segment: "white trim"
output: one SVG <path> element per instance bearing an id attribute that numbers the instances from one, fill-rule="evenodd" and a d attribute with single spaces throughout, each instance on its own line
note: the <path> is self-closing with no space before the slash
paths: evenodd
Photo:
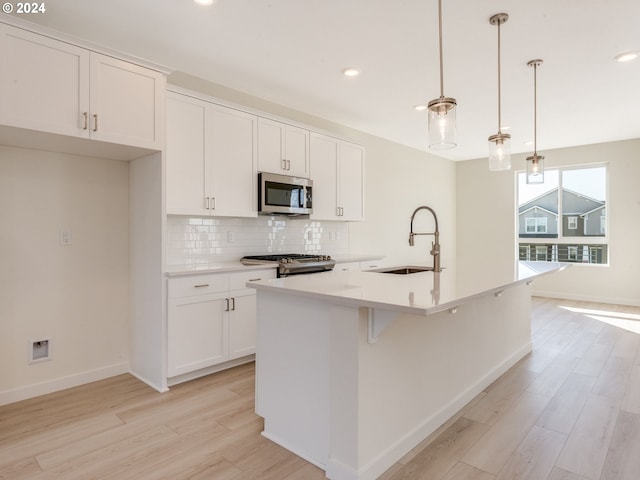
<path id="1" fill-rule="evenodd" d="M 89 42 L 57 30 L 52 29 L 17 17 L 4 14 L 0 14 L 0 22 L 5 24 L 62 42 L 71 44 L 91 51 L 122 60 L 168 75 L 174 72 L 175 69 L 146 60 L 136 56 L 117 51 L 107 47 Z"/>
<path id="2" fill-rule="evenodd" d="M 0 392 L 0 405 L 4 405 L 51 393 L 119 375 L 124 374 L 128 372 L 128 363 L 120 363 L 67 376 Z"/>
<path id="3" fill-rule="evenodd" d="M 604 296 L 582 295 L 567 294 L 563 293 L 559 294 L 553 291 L 537 290 L 532 291 L 532 296 L 539 297 L 565 300 L 570 301 L 583 301 L 627 306 L 640 307 L 640 301 L 636 298 L 612 297 Z M 606 266 L 608 265 L 588 264 L 575 263 L 576 266 L 582 265 L 597 266 Z"/>

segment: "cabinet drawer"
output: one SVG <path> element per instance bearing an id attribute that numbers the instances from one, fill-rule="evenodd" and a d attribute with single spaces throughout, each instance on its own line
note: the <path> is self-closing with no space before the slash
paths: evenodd
<path id="1" fill-rule="evenodd" d="M 238 290 L 246 288 L 246 283 L 249 281 L 264 280 L 276 278 L 276 268 L 271 268 L 272 269 L 242 271 L 229 274 L 229 290 Z"/>
<path id="2" fill-rule="evenodd" d="M 201 295 L 227 291 L 229 286 L 228 276 L 224 274 L 215 274 L 211 275 L 203 275 L 191 276 L 180 278 L 173 278 L 168 280 L 168 294 L 169 298 L 174 298 Z"/>

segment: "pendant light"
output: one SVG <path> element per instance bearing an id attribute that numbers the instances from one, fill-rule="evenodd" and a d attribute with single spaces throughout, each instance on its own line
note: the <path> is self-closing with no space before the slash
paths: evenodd
<path id="1" fill-rule="evenodd" d="M 526 158 L 526 184 L 539 184 L 544 183 L 544 156 L 537 155 L 537 69 L 544 61 L 540 59 L 535 59 L 528 62 L 527 65 L 534 68 L 534 151 L 533 155 Z"/>
<path id="2" fill-rule="evenodd" d="M 456 146 L 456 141 L 455 137 L 456 131 L 456 109 L 457 101 L 453 98 L 445 97 L 443 91 L 443 58 L 442 35 L 442 11 L 441 0 L 438 0 L 439 30 L 439 51 L 440 73 L 440 97 L 428 102 L 428 108 L 429 149 L 448 149 Z"/>
<path id="3" fill-rule="evenodd" d="M 505 13 L 499 13 L 489 18 L 491 25 L 497 25 L 498 29 L 498 133 L 488 138 L 489 146 L 489 170 L 494 171 L 508 170 L 511 168 L 510 159 L 510 141 L 511 135 L 501 132 L 501 93 L 500 60 L 501 49 L 500 38 L 500 26 L 508 20 L 509 16 Z"/>

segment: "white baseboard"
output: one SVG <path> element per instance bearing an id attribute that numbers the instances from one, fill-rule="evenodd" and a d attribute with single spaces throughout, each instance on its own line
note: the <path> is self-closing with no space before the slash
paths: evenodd
<path id="1" fill-rule="evenodd" d="M 640 299 L 633 299 L 625 298 L 588 295 L 580 295 L 561 293 L 549 291 L 537 290 L 532 290 L 532 296 L 544 297 L 546 298 L 561 299 L 579 301 L 591 302 L 609 304 L 631 306 L 640 307 Z"/>
<path id="2" fill-rule="evenodd" d="M 4 405 L 39 396 L 96 381 L 122 374 L 127 373 L 129 368 L 128 363 L 122 363 L 58 378 L 34 384 L 3 391 L 0 391 L 0 405 Z"/>

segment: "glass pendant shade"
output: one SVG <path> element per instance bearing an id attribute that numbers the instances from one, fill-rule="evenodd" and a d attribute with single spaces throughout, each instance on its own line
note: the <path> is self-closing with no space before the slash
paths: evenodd
<path id="1" fill-rule="evenodd" d="M 540 184 L 544 183 L 544 156 L 535 154 L 526 158 L 526 184 Z"/>
<path id="2" fill-rule="evenodd" d="M 446 97 L 440 97 L 429 102 L 428 109 L 429 148 L 433 149 L 442 150 L 452 148 L 456 146 L 456 103 L 455 99 Z"/>
<path id="3" fill-rule="evenodd" d="M 488 140 L 489 148 L 489 167 L 490 171 L 498 171 L 509 170 L 511 167 L 511 151 L 510 142 L 511 136 L 508 134 L 500 133 L 490 136 Z"/>

